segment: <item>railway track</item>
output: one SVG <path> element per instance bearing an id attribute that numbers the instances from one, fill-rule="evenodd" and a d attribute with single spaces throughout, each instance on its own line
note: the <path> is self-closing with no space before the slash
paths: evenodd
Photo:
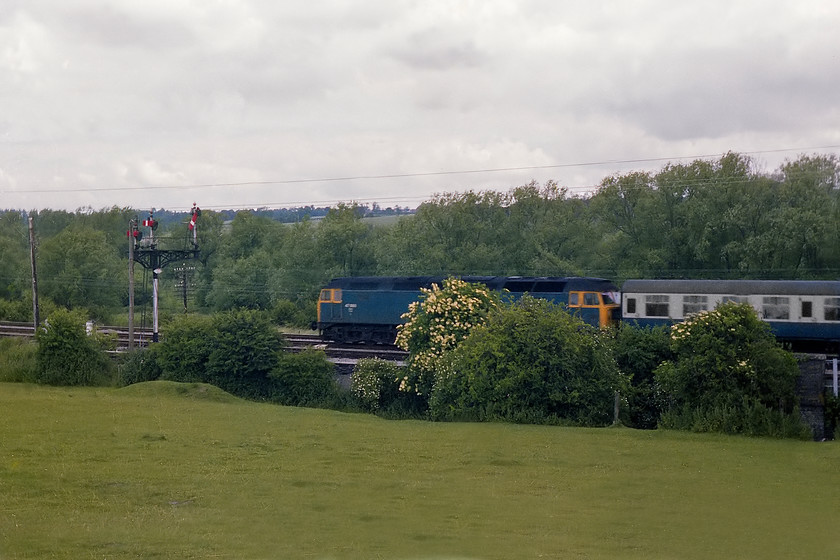
<path id="1" fill-rule="evenodd" d="M 357 345 L 340 345 L 324 342 L 318 335 L 298 334 L 283 334 L 284 338 L 287 344 L 286 349 L 294 352 L 298 352 L 306 348 L 315 348 L 324 350 L 332 361 L 338 364 L 354 364 L 357 360 L 365 358 L 378 358 L 402 363 L 408 354 L 394 346 L 384 345 L 367 346 Z M 34 326 L 30 323 L 6 322 L 0 322 L 0 337 L 17 337 L 34 338 Z M 129 335 L 127 327 L 107 326 L 96 326 L 97 332 L 104 334 L 114 335 L 116 339 L 116 352 L 127 352 Z M 152 329 L 135 328 L 135 347 L 145 347 L 151 343 L 153 335 Z"/>

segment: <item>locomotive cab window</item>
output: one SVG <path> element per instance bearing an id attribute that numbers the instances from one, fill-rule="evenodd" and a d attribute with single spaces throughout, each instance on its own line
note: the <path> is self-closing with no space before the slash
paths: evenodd
<path id="1" fill-rule="evenodd" d="M 575 292 L 573 292 L 569 294 L 569 305 L 571 306 L 575 306 L 579 305 L 579 294 Z"/>
<path id="2" fill-rule="evenodd" d="M 342 289 L 322 289 L 320 296 L 320 301 L 330 303 L 341 303 L 342 299 Z"/>
<path id="3" fill-rule="evenodd" d="M 587 292 L 583 294 L 584 298 L 582 303 L 587 306 L 598 306 L 600 303 L 600 301 L 597 293 Z"/>
<path id="4" fill-rule="evenodd" d="M 831 298 L 825 298 L 824 305 L 824 319 L 827 321 L 840 321 L 840 298 L 833 297 Z"/>
<path id="5" fill-rule="evenodd" d="M 645 315 L 651 317 L 669 317 L 669 295 L 645 295 Z"/>

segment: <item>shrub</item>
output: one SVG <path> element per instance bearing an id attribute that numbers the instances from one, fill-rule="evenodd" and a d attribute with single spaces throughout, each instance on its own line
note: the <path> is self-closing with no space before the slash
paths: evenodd
<path id="1" fill-rule="evenodd" d="M 161 377 L 162 371 L 157 358 L 156 345 L 148 348 L 138 348 L 124 355 L 117 367 L 118 383 L 121 386 L 126 386 L 137 383 L 157 380 Z"/>
<path id="2" fill-rule="evenodd" d="M 777 345 L 768 325 L 759 319 L 754 309 L 747 304 L 726 303 L 711 311 L 701 313 L 673 327 L 670 334 L 673 359 L 665 362 L 656 369 L 655 376 L 669 398 L 670 407 L 662 422 L 663 426 L 682 429 L 756 435 L 772 435 L 789 434 L 791 430 L 778 428 L 780 420 L 759 410 L 763 408 L 792 417 L 788 422 L 797 423 L 795 385 L 799 372 L 794 356 Z"/>
<path id="3" fill-rule="evenodd" d="M 661 363 L 671 358 L 670 337 L 666 328 L 640 328 L 623 322 L 615 332 L 613 343 L 613 354 L 620 371 L 630 382 L 629 390 L 625 396 L 627 404 L 626 410 L 622 411 L 622 420 L 627 426 L 643 429 L 653 429 L 657 427 L 660 415 L 666 405 L 662 392 L 654 378 L 654 372 Z"/>
<path id="4" fill-rule="evenodd" d="M 85 328 L 85 317 L 76 311 L 57 310 L 50 315 L 43 328 L 39 329 L 35 336 L 39 346 L 36 353 L 36 381 L 43 384 L 56 385 L 99 385 L 109 383 L 113 364 L 95 337 L 87 336 Z"/>
<path id="5" fill-rule="evenodd" d="M 273 391 L 273 381 L 268 377 L 277 364 L 279 353 L 283 346 L 281 336 L 264 313 L 252 310 L 237 310 L 217 314 L 210 317 L 198 316 L 183 316 L 172 321 L 164 329 L 162 341 L 156 351 L 162 379 L 183 382 L 207 382 L 238 396 L 255 399 L 268 399 Z"/>
<path id="6" fill-rule="evenodd" d="M 762 436 L 808 440 L 813 437 L 811 429 L 800 420 L 798 413 L 786 413 L 779 410 L 768 408 L 756 400 L 744 397 L 740 403 L 730 404 L 721 404 L 708 408 L 691 408 L 686 406 L 669 410 L 662 414 L 660 426 L 667 429 L 679 429 L 702 433 L 709 432 L 755 436 Z"/>
<path id="7" fill-rule="evenodd" d="M 36 379 L 36 363 L 37 345 L 31 340 L 23 338 L 2 338 L 0 342 L 0 382 L 13 382 L 34 383 Z"/>
<path id="8" fill-rule="evenodd" d="M 301 328 L 308 328 L 312 322 L 311 314 L 290 300 L 282 299 L 274 303 L 270 311 L 271 319 L 277 325 Z"/>
<path id="9" fill-rule="evenodd" d="M 465 339 L 474 328 L 484 323 L 491 311 L 498 309 L 500 305 L 499 295 L 482 284 L 470 283 L 454 278 L 446 278 L 441 287 L 434 283 L 430 289 L 422 288 L 420 301 L 410 304 L 409 311 L 401 317 L 407 321 L 398 327 L 396 345 L 409 352 L 407 377 L 400 385 L 400 390 L 413 393 L 426 399 L 435 383 L 436 374 L 446 360 L 445 355 Z"/>
<path id="10" fill-rule="evenodd" d="M 191 315 L 182 315 L 164 324 L 161 331 L 162 340 L 155 348 L 157 362 L 161 370 L 160 378 L 164 380 L 182 382 L 208 382 L 208 377 L 206 369 L 209 356 L 213 349 L 213 325 L 211 316 Z"/>
<path id="11" fill-rule="evenodd" d="M 414 392 L 401 391 L 399 386 L 408 382 L 408 369 L 390 361 L 374 358 L 359 360 L 354 369 L 351 381 L 351 391 L 364 410 L 378 413 L 384 416 L 401 418 L 421 416 L 426 409 L 426 401 Z"/>
<path id="12" fill-rule="evenodd" d="M 434 419 L 452 419 L 500 420 L 535 423 L 573 423 L 583 425 L 604 425 L 612 422 L 615 390 L 623 389 L 623 382 L 608 347 L 597 330 L 571 315 L 563 308 L 546 301 L 526 296 L 511 306 L 491 315 L 486 325 L 473 331 L 451 354 L 451 358 L 432 393 L 429 409 Z"/>
<path id="13" fill-rule="evenodd" d="M 206 371 L 208 382 L 236 395 L 251 398 L 264 399 L 270 396 L 273 384 L 268 377 L 278 364 L 278 356 L 283 347 L 282 337 L 263 312 L 252 310 L 238 310 L 213 315 L 211 332 L 212 350 L 207 358 Z"/>
<path id="14" fill-rule="evenodd" d="M 836 397 L 830 390 L 825 390 L 823 394 L 824 414 L 824 418 L 826 437 L 833 440 L 836 436 L 837 429 L 840 424 L 840 398 Z"/>
<path id="15" fill-rule="evenodd" d="M 324 351 L 309 348 L 297 353 L 281 353 L 276 365 L 269 375 L 270 379 L 274 382 L 272 392 L 271 399 L 281 404 L 293 406 L 330 406 L 337 402 L 338 386 L 335 379 L 335 365 L 328 361 Z"/>

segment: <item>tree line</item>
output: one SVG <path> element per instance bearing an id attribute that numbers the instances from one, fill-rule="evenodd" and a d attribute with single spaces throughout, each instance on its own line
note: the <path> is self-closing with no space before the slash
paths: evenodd
<path id="1" fill-rule="evenodd" d="M 718 159 L 668 164 L 655 172 L 633 172 L 605 177 L 591 197 L 575 197 L 555 182 L 532 182 L 503 192 L 491 190 L 438 194 L 412 212 L 391 209 L 389 222 L 367 220 L 372 208 L 347 202 L 325 210 L 322 216 L 298 210 L 286 212 L 295 221 L 281 222 L 276 211 L 202 212 L 198 227 L 199 256 L 191 276 L 177 277 L 172 266 L 162 273 L 161 309 L 172 316 L 184 311 L 179 286 L 188 286 L 191 311 L 212 312 L 244 308 L 270 311 L 277 322 L 305 324 L 312 320 L 318 290 L 330 277 L 368 275 L 587 275 L 622 280 L 633 277 L 836 279 L 840 270 L 840 234 L 836 226 L 840 211 L 840 163 L 835 155 L 803 155 L 768 173 L 747 155 L 728 153 Z M 31 320 L 31 282 L 26 218 L 32 216 L 35 225 L 40 298 L 49 313 L 50 308 L 82 309 L 99 322 L 123 322 L 128 299 L 126 230 L 130 219 L 143 219 L 146 212 L 117 207 L 103 210 L 1 212 L 0 221 L 0 320 Z M 156 237 L 162 245 L 187 243 L 189 213 L 165 213 Z M 149 295 L 141 277 L 136 292 L 138 306 L 146 305 Z"/>

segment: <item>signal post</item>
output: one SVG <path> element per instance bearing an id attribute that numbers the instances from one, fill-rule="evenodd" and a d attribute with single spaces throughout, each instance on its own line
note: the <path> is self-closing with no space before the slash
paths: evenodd
<path id="1" fill-rule="evenodd" d="M 192 235 L 189 244 L 185 243 L 185 249 L 162 249 L 157 246 L 154 235 L 158 225 L 151 210 L 148 218 L 141 223 L 143 227 L 148 229 L 148 238 L 144 240 L 143 232 L 138 227 L 136 219 L 130 222 L 127 234 L 130 240 L 129 255 L 132 262 L 137 262 L 147 269 L 151 270 L 153 275 L 153 342 L 159 342 L 159 319 L 158 314 L 159 276 L 163 269 L 169 264 L 197 258 L 199 251 L 197 240 L 196 222 L 202 211 L 194 204 L 191 213 L 191 219 L 188 226 Z M 133 347 L 133 274 L 130 263 L 130 280 L 129 341 L 129 347 Z"/>

